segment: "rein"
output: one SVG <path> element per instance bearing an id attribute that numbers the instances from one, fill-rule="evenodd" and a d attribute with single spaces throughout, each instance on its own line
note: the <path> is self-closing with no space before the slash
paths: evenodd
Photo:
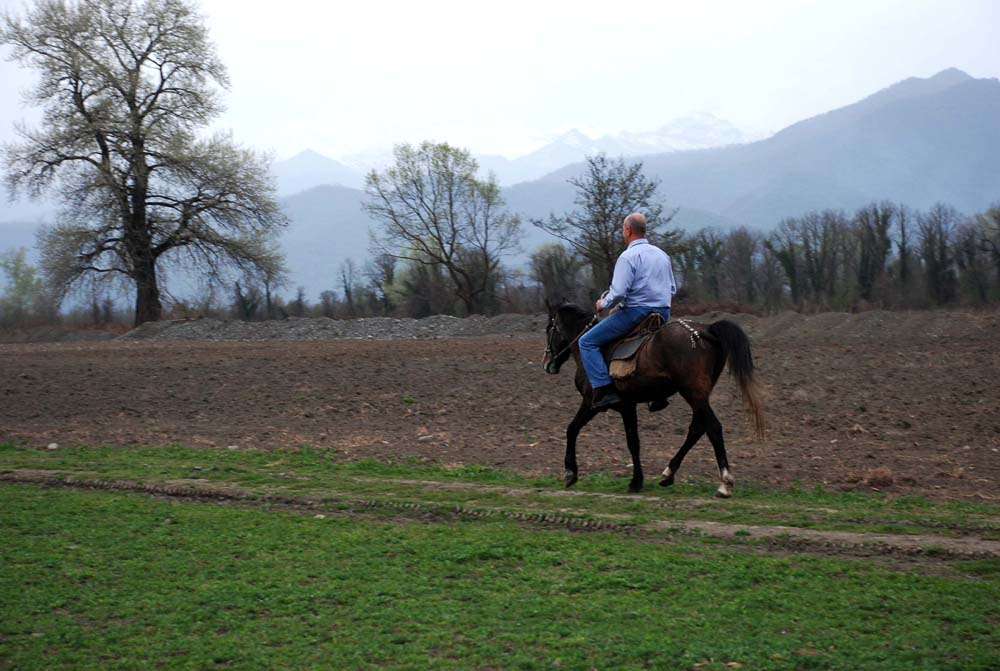
<path id="1" fill-rule="evenodd" d="M 600 321 L 599 315 L 594 314 L 593 318 L 585 327 L 565 348 L 560 351 L 557 355 L 553 356 L 551 360 L 556 360 L 569 351 L 587 331 Z M 547 344 L 544 357 L 550 355 L 552 350 L 548 343 Z"/>

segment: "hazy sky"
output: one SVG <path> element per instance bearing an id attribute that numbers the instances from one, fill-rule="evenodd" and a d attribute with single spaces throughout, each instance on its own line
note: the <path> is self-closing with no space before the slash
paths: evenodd
<path id="1" fill-rule="evenodd" d="M 844 0 L 809 2 L 804 0 L 607 2 L 514 0 L 498 3 L 428 0 L 422 2 L 373 0 L 321 3 L 310 0 L 202 0 L 203 11 L 232 81 L 225 114 L 215 126 L 232 130 L 237 140 L 285 158 L 307 147 L 335 157 L 389 147 L 397 141 L 444 140 L 481 152 L 517 156 L 533 149 L 558 133 L 575 127 L 590 133 L 651 130 L 687 112 L 710 112 L 746 130 L 776 130 L 798 120 L 849 103 L 908 76 L 925 76 L 955 66 L 977 77 L 1000 77 L 1000 0 Z M 6 60 L 0 66 L 0 140 L 10 140 L 13 120 L 34 118 L 19 96 L 30 75 Z M 19 10 L 25 3 L 0 0 L 3 10 Z"/>

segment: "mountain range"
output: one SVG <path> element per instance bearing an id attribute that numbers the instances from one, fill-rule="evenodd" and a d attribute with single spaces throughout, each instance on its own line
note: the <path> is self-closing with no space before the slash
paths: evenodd
<path id="1" fill-rule="evenodd" d="M 288 196 L 321 185 L 336 185 L 354 188 L 362 188 L 365 175 L 349 166 L 311 150 L 306 150 L 286 160 L 274 162 L 271 167 L 277 182 L 279 196 Z"/>
<path id="2" fill-rule="evenodd" d="M 1000 83 L 995 79 L 977 79 L 951 68 L 929 78 L 910 78 L 845 107 L 798 122 L 765 139 L 751 143 L 712 149 L 641 156 L 646 174 L 660 180 L 662 197 L 668 204 L 680 207 L 677 222 L 688 229 L 710 221 L 714 225 L 743 225 L 767 230 L 786 218 L 814 209 L 830 208 L 852 210 L 874 199 L 888 199 L 922 209 L 944 201 L 967 213 L 980 211 L 1000 200 Z M 585 167 L 574 163 L 532 182 L 515 185 L 505 191 L 510 208 L 537 217 L 548 211 L 559 212 L 571 207 L 574 193 L 567 180 L 581 174 Z"/>
<path id="3" fill-rule="evenodd" d="M 499 157 L 478 157 L 482 168 L 504 173 L 504 196 L 510 209 L 525 219 L 523 253 L 512 261 L 519 266 L 538 244 L 553 239 L 526 221 L 573 208 L 574 189 L 567 181 L 585 171 L 584 156 L 602 150 L 611 155 L 639 156 L 647 176 L 660 180 L 660 195 L 666 205 L 679 208 L 674 224 L 686 228 L 741 225 L 767 230 L 785 218 L 820 208 L 853 209 L 874 199 L 889 199 L 922 209 L 942 200 L 969 214 L 1000 201 L 1000 81 L 975 78 L 952 68 L 928 78 L 909 78 L 847 106 L 796 123 L 770 136 L 753 142 L 721 120 L 704 115 L 678 120 L 652 133 L 622 134 L 593 139 L 573 130 L 526 157 L 510 160 Z M 367 255 L 367 230 L 370 224 L 362 208 L 361 171 L 312 151 L 273 165 L 283 194 L 281 202 L 292 223 L 283 242 L 294 285 L 303 285 L 311 297 L 336 286 L 337 266 L 348 257 L 360 263 Z M 41 210 L 23 211 L 14 216 L 0 208 L 0 248 L 32 244 L 31 232 L 45 215 Z M 518 177 L 542 170 L 548 172 L 526 180 Z M 699 129 L 686 136 L 684 128 Z M 661 150 L 672 141 L 672 151 Z"/>
<path id="4" fill-rule="evenodd" d="M 587 156 L 602 152 L 612 156 L 632 157 L 641 155 L 726 146 L 748 142 L 754 138 L 728 122 L 709 114 L 697 114 L 676 119 L 654 131 L 646 132 L 624 132 L 613 135 L 606 135 L 593 139 L 578 130 L 571 130 L 557 137 L 554 141 L 527 155 L 514 159 L 491 155 L 476 156 L 482 171 L 493 171 L 502 187 L 540 178 L 567 165 L 583 161 Z"/>
<path id="5" fill-rule="evenodd" d="M 1000 83 L 995 79 L 975 79 L 953 68 L 926 79 L 911 78 L 876 93 L 852 105 L 801 121 L 760 142 L 720 149 L 651 156 L 645 158 L 646 171 L 662 180 L 667 200 L 689 207 L 712 211 L 735 222 L 759 228 L 771 228 L 782 218 L 819 208 L 853 209 L 871 200 L 886 198 L 922 209 L 942 200 L 965 212 L 979 211 L 1000 198 Z M 562 181 L 579 170 L 570 167 L 547 176 L 547 180 Z"/>
<path id="6" fill-rule="evenodd" d="M 601 152 L 616 156 L 628 156 L 715 147 L 747 142 L 755 138 L 728 122 L 709 114 L 701 113 L 678 118 L 653 131 L 645 132 L 625 132 L 593 138 L 576 129 L 569 130 L 535 151 L 513 159 L 498 155 L 482 154 L 474 156 L 483 174 L 493 172 L 502 187 L 540 178 L 567 165 L 582 161 L 589 155 Z M 286 160 L 273 162 L 272 169 L 277 178 L 279 195 L 288 196 L 316 186 L 332 184 L 362 189 L 365 174 L 372 169 L 383 169 L 393 161 L 391 149 L 349 156 L 339 161 L 322 155 L 312 150 L 306 150 Z"/>

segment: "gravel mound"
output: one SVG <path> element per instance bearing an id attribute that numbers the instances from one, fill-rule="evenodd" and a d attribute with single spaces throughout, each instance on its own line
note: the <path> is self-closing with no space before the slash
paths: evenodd
<path id="1" fill-rule="evenodd" d="M 121 336 L 125 340 L 184 340 L 239 341 L 356 339 L 416 339 L 525 334 L 543 334 L 546 325 L 547 315 L 502 314 L 491 317 L 477 315 L 466 318 L 438 315 L 422 319 L 370 318 L 339 320 L 324 318 L 292 318 L 277 321 L 249 322 L 209 319 L 183 320 L 147 323 Z M 956 338 L 995 339 L 1000 331 L 1000 310 L 982 312 L 953 310 L 903 311 L 894 312 L 874 310 L 860 313 L 823 313 L 808 315 L 792 312 L 785 312 L 766 317 L 744 314 L 714 312 L 688 317 L 693 321 L 709 324 L 720 319 L 729 319 L 740 324 L 753 340 L 770 341 L 797 339 L 843 343 L 870 340 L 946 340 Z"/>
<path id="2" fill-rule="evenodd" d="M 335 320 L 327 318 L 290 318 L 286 320 L 250 322 L 209 319 L 183 320 L 146 323 L 120 337 L 126 340 L 194 340 L 227 341 L 364 339 L 436 338 L 500 334 L 539 333 L 544 331 L 547 319 L 545 315 L 502 314 L 493 317 L 475 316 L 466 318 L 438 315 L 422 319 L 366 318 L 347 320 Z"/>
<path id="3" fill-rule="evenodd" d="M 807 340 L 817 342 L 846 343 L 872 340 L 933 341 L 962 338 L 995 340 L 1000 332 L 1000 311 L 994 309 L 983 311 L 952 309 L 948 310 L 897 311 L 874 310 L 854 313 L 834 312 L 804 314 L 788 311 L 765 317 L 746 314 L 734 314 L 715 311 L 689 318 L 694 321 L 708 324 L 721 319 L 727 319 L 737 322 L 753 340 L 770 341 L 793 340 Z"/>

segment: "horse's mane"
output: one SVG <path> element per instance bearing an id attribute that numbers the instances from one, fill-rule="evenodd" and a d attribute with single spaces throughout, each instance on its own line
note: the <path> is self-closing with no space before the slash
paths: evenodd
<path id="1" fill-rule="evenodd" d="M 561 317 L 570 316 L 578 320 L 584 318 L 591 319 L 593 312 L 585 309 L 574 303 L 562 303 L 557 309 Z"/>

